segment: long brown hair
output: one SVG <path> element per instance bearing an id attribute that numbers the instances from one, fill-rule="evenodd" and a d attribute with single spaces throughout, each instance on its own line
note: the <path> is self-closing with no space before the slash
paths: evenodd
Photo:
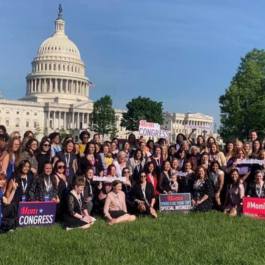
<path id="1" fill-rule="evenodd" d="M 7 150 L 8 155 L 9 153 L 9 162 L 11 162 L 13 158 L 13 155 L 15 155 L 15 167 L 19 167 L 18 166 L 21 160 L 22 147 L 21 140 L 17 137 L 13 137 L 13 139 L 12 137 L 8 143 Z M 19 145 L 20 143 L 19 149 L 15 152 L 14 153 L 13 147 L 14 141 L 17 141 L 15 140 L 19 141 Z"/>

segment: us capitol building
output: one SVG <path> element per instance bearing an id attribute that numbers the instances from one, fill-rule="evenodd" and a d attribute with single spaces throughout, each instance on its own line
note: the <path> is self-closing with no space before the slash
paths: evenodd
<path id="1" fill-rule="evenodd" d="M 42 43 L 39 48 L 36 56 L 32 62 L 32 72 L 26 76 L 26 95 L 22 99 L 16 100 L 10 100 L 4 99 L 0 94 L 0 124 L 6 126 L 8 132 L 17 131 L 23 133 L 27 130 L 31 130 L 37 134 L 39 139 L 43 136 L 55 131 L 62 129 L 77 136 L 81 130 L 88 129 L 89 121 L 89 116 L 93 110 L 93 101 L 89 99 L 89 79 L 85 74 L 85 65 L 81 58 L 80 52 L 75 44 L 69 39 L 65 33 L 65 22 L 62 17 L 62 8 L 60 4 L 58 17 L 55 22 L 55 31 L 53 35 Z M 165 113 L 164 118 L 171 132 L 171 142 L 178 132 L 187 133 L 191 130 L 184 130 L 184 124 L 193 124 L 192 116 L 187 120 L 187 115 L 175 113 L 170 115 Z M 125 128 L 120 126 L 123 110 L 115 109 L 116 116 L 117 136 L 120 138 L 127 138 L 128 133 Z M 196 121 L 200 124 L 207 122 L 213 123 L 213 118 L 199 113 L 193 115 Z M 176 127 L 176 116 L 179 123 Z"/>

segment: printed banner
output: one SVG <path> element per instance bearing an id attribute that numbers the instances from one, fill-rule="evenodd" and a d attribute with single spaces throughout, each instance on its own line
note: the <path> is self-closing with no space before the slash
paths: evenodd
<path id="1" fill-rule="evenodd" d="M 265 219 L 265 199 L 245 197 L 244 199 L 243 197 L 243 215 L 246 216 L 263 219 Z"/>
<path id="2" fill-rule="evenodd" d="M 126 177 L 106 177 L 94 176 L 93 179 L 93 181 L 101 181 L 112 182 L 116 180 L 118 180 L 122 182 L 125 182 L 126 181 Z"/>
<path id="3" fill-rule="evenodd" d="M 162 212 L 189 212 L 192 208 L 191 201 L 191 197 L 190 193 L 175 193 L 171 194 L 161 194 L 159 197 L 159 211 Z"/>
<path id="4" fill-rule="evenodd" d="M 251 159 L 237 159 L 237 164 L 252 164 L 250 165 L 254 164 L 258 164 L 261 165 L 265 164 L 265 160 Z"/>
<path id="5" fill-rule="evenodd" d="M 213 128 L 208 126 L 200 126 L 188 125 L 183 126 L 187 129 L 187 128 L 194 129 L 211 130 L 213 130 Z"/>
<path id="6" fill-rule="evenodd" d="M 189 173 L 188 172 L 176 171 L 171 171 L 171 175 L 175 175 L 179 176 L 183 177 L 181 176 L 186 177 Z"/>
<path id="7" fill-rule="evenodd" d="M 159 124 L 158 123 L 154 123 L 148 122 L 144 120 L 141 120 L 139 126 L 139 134 L 140 136 L 149 137 L 165 138 L 169 138 L 170 131 L 168 130 L 163 130 L 161 129 Z"/>
<path id="8" fill-rule="evenodd" d="M 49 226 L 54 224 L 55 222 L 56 208 L 57 203 L 55 202 L 20 202 L 19 206 L 18 217 L 18 223 L 19 221 L 18 227 L 35 226 Z"/>

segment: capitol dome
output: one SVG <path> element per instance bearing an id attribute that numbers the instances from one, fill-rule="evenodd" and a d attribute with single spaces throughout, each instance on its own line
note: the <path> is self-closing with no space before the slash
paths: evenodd
<path id="1" fill-rule="evenodd" d="M 26 78 L 27 82 L 27 88 L 25 100 L 41 102 L 49 102 L 66 103 L 71 104 L 77 101 L 89 101 L 88 97 L 89 95 L 89 80 L 85 75 L 85 66 L 77 47 L 68 37 L 65 33 L 65 22 L 62 18 L 62 9 L 60 5 L 58 17 L 55 22 L 55 31 L 53 35 L 42 43 L 39 48 L 36 56 L 32 62 L 32 73 L 28 74 Z"/>

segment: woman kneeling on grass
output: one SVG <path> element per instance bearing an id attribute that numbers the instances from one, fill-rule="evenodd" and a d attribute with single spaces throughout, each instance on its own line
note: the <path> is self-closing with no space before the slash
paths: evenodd
<path id="1" fill-rule="evenodd" d="M 224 213 L 227 213 L 232 216 L 236 216 L 238 214 L 242 212 L 242 202 L 244 195 L 245 191 L 244 186 L 240 181 L 239 173 L 237 169 L 232 169 L 230 175 L 231 173 L 232 184 L 228 185 L 225 203 L 224 205 L 225 207 Z"/>
<path id="2" fill-rule="evenodd" d="M 91 225 L 93 225 L 95 220 L 93 217 L 89 216 L 85 203 L 84 198 L 82 194 L 84 190 L 85 185 L 85 181 L 83 177 L 79 177 L 75 179 L 74 183 L 74 187 L 69 194 L 67 200 L 67 212 L 64 216 L 65 226 L 67 231 L 68 231 L 74 228 L 88 229 Z"/>
<path id="3" fill-rule="evenodd" d="M 104 209 L 104 213 L 105 217 L 109 220 L 110 225 L 123 222 L 132 221 L 136 220 L 136 216 L 135 215 L 131 215 L 127 213 L 127 209 L 126 204 L 124 191 L 123 193 L 122 188 L 122 184 L 119 180 L 115 180 L 112 184 L 113 189 L 110 193 L 109 192 L 105 201 Z"/>

